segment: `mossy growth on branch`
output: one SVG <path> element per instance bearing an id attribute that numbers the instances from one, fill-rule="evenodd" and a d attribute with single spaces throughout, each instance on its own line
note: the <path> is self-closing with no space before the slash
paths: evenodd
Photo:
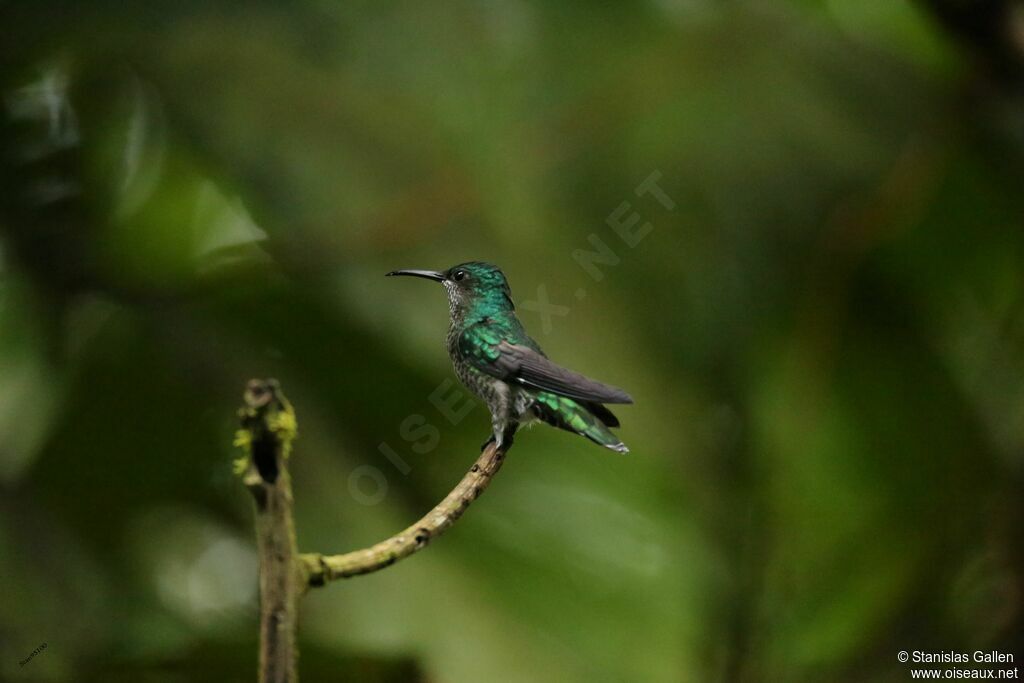
<path id="1" fill-rule="evenodd" d="M 276 460 L 273 454 L 279 453 L 284 460 L 290 456 L 293 442 L 298 437 L 298 426 L 294 409 L 282 392 L 277 381 L 271 379 L 264 381 L 251 381 L 247 387 L 245 394 L 245 405 L 238 411 L 242 427 L 236 432 L 233 444 L 243 450 L 245 454 L 234 460 L 234 473 L 243 477 L 253 466 L 265 480 L 272 482 L 276 475 Z"/>

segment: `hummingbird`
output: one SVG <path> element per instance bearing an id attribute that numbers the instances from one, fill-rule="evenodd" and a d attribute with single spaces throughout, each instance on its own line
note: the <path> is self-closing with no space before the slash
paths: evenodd
<path id="1" fill-rule="evenodd" d="M 518 427 L 538 420 L 585 437 L 602 446 L 625 454 L 629 450 L 610 429 L 620 424 L 616 416 L 602 404 L 631 404 L 634 400 L 622 389 L 595 381 L 558 365 L 548 359 L 535 340 L 528 335 L 516 315 L 509 284 L 504 274 L 497 266 L 483 262 L 466 262 L 442 272 L 427 270 L 395 270 L 386 276 L 409 276 L 423 278 L 443 284 L 447 292 L 450 316 L 446 345 L 456 373 L 463 384 L 487 404 L 492 417 L 492 434 L 483 447 L 493 442 L 504 451 L 510 447 Z"/>

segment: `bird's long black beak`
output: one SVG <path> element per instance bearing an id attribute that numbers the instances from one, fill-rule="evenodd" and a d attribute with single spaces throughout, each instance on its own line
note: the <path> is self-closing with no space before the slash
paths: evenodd
<path id="1" fill-rule="evenodd" d="M 398 270 L 387 273 L 387 276 L 411 276 L 423 278 L 439 282 L 443 282 L 446 278 L 445 274 L 437 271 L 423 270 L 406 269 L 404 270 Z"/>

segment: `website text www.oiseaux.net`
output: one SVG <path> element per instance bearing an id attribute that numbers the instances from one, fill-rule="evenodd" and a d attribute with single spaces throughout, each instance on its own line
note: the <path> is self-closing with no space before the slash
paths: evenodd
<path id="1" fill-rule="evenodd" d="M 924 664 L 929 666 L 910 668 L 910 678 L 916 680 L 1019 680 L 1019 671 L 1013 654 L 994 651 L 989 652 L 977 651 L 972 653 L 960 652 L 946 652 L 900 651 L 897 658 L 901 663 Z M 1000 664 L 1006 666 L 998 667 L 978 667 L 987 664 Z"/>

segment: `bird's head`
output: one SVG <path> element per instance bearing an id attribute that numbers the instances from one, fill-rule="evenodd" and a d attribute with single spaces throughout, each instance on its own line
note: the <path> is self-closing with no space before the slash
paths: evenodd
<path id="1" fill-rule="evenodd" d="M 495 265 L 483 262 L 468 262 L 451 267 L 445 271 L 415 270 L 398 270 L 390 272 L 387 276 L 408 276 L 419 277 L 442 283 L 446 289 L 452 314 L 458 314 L 479 306 L 494 307 L 498 310 L 515 310 L 509 285 L 502 271 Z"/>

